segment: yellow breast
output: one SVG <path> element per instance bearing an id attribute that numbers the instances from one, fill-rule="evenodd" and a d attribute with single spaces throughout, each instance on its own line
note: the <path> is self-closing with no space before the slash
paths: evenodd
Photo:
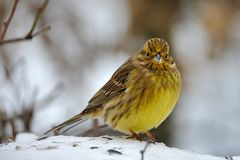
<path id="1" fill-rule="evenodd" d="M 122 97 L 117 97 L 110 102 L 106 107 L 107 108 L 112 107 L 112 109 L 107 112 L 111 112 L 108 117 L 105 117 L 105 121 L 113 128 L 117 130 L 126 134 L 131 134 L 130 129 L 136 133 L 144 133 L 152 128 L 157 127 L 166 119 L 173 109 L 178 99 L 180 93 L 181 87 L 181 82 L 180 75 L 177 69 L 173 70 L 164 72 L 163 74 L 159 75 L 154 74 L 146 70 L 141 71 L 137 70 L 132 71 L 127 85 L 127 89 L 124 94 L 120 95 Z"/>

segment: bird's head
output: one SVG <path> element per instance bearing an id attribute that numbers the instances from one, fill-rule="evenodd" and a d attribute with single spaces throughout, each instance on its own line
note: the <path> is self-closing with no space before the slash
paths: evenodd
<path id="1" fill-rule="evenodd" d="M 149 69 L 154 71 L 155 70 L 166 70 L 170 67 L 175 67 L 175 63 L 173 57 L 169 55 L 169 47 L 168 43 L 164 40 L 159 38 L 152 38 L 148 40 L 147 40 L 144 45 L 142 49 L 135 55 L 137 60 L 140 61 L 141 64 L 145 66 Z"/>

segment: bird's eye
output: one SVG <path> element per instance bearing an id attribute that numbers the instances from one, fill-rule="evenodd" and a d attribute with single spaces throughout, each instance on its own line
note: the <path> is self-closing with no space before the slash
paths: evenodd
<path id="1" fill-rule="evenodd" d="M 145 55 L 147 57 L 151 56 L 150 55 L 150 53 L 146 52 Z"/>

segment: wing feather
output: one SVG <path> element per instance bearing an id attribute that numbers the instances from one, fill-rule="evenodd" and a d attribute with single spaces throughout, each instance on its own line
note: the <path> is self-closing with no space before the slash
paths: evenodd
<path id="1" fill-rule="evenodd" d="M 114 97 L 122 93 L 126 90 L 126 83 L 128 79 L 128 75 L 133 68 L 132 62 L 131 64 L 132 59 L 130 58 L 113 74 L 111 78 L 96 94 L 90 99 L 89 104 L 87 107 L 88 108 L 93 107 L 91 106 L 101 105 L 107 102 Z"/>

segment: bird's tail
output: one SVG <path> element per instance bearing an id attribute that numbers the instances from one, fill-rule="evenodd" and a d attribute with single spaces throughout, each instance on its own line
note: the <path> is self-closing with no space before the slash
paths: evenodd
<path id="1" fill-rule="evenodd" d="M 51 133 L 55 135 L 63 134 L 64 133 L 70 129 L 83 122 L 89 119 L 93 119 L 97 118 L 102 114 L 98 111 L 102 111 L 101 110 L 93 108 L 88 108 L 81 112 L 81 113 L 76 115 L 62 123 L 47 131 L 41 136 L 36 139 L 39 140 L 47 138 Z M 97 112 L 99 113 L 96 113 Z"/>

